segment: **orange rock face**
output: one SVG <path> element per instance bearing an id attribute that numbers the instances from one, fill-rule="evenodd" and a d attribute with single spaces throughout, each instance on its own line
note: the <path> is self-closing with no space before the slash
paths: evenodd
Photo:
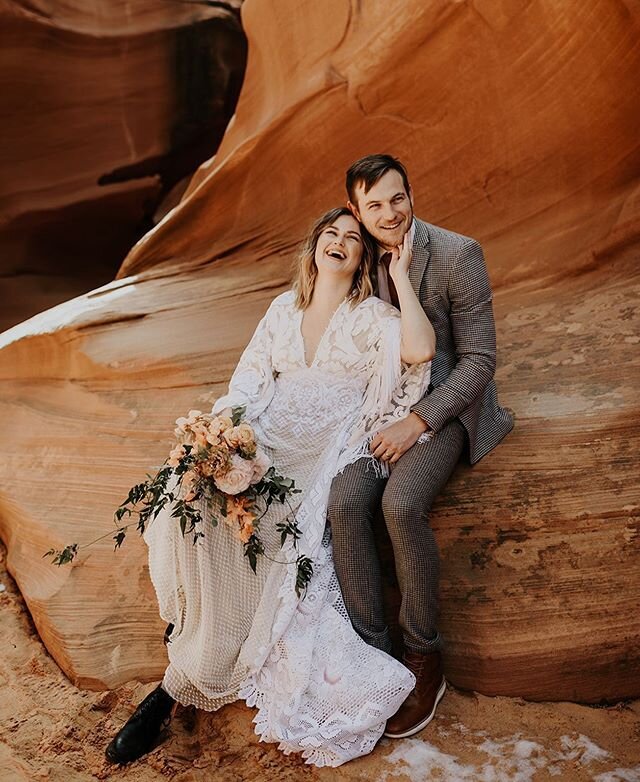
<path id="1" fill-rule="evenodd" d="M 47 647 L 72 680 L 87 686 L 112 686 L 132 678 L 158 678 L 165 664 L 161 628 L 146 571 L 144 546 L 131 544 L 114 556 L 108 541 L 82 555 L 80 565 L 58 571 L 39 557 L 48 547 L 109 532 L 112 512 L 130 485 L 163 460 L 170 445 L 173 419 L 189 407 L 205 407 L 221 391 L 243 346 L 268 302 L 286 286 L 295 245 L 319 211 L 344 200 L 343 171 L 354 158 L 375 151 L 391 151 L 408 165 L 419 216 L 482 241 L 494 287 L 499 346 L 498 383 L 502 401 L 517 412 L 516 430 L 474 469 L 461 465 L 431 516 L 442 551 L 441 605 L 447 675 L 454 684 L 489 694 L 519 695 L 531 699 L 611 700 L 640 694 L 640 582 L 638 474 L 638 228 L 640 224 L 638 106 L 638 15 L 634 5 L 605 0 L 588 8 L 574 3 L 407 2 L 393 10 L 349 4 L 247 0 L 241 13 L 249 42 L 248 70 L 238 108 L 215 159 L 199 169 L 178 206 L 132 250 L 116 281 L 2 334 L 0 412 L 3 441 L 13 444 L 1 466 L 0 530 L 9 547 L 9 562 Z"/>
<path id="2" fill-rule="evenodd" d="M 0 317 L 0 330 L 46 308 L 110 280 L 133 243 L 152 225 L 153 213 L 161 199 L 180 181 L 214 153 L 232 113 L 244 71 L 246 47 L 238 16 L 239 0 L 213 6 L 156 0 L 77 2 L 0 2 L 0 28 L 3 38 L 0 62 L 3 140 L 0 150 L 0 296 L 7 302 Z"/>

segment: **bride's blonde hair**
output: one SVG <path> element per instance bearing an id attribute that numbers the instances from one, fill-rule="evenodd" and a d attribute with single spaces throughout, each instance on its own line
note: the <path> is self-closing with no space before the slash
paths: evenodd
<path id="1" fill-rule="evenodd" d="M 340 217 L 346 215 L 353 217 L 352 213 L 345 207 L 338 207 L 330 210 L 320 217 L 313 226 L 302 246 L 299 256 L 295 264 L 293 289 L 296 295 L 296 306 L 303 310 L 307 308 L 311 301 L 317 275 L 317 268 L 315 262 L 315 253 L 317 242 L 323 230 L 328 226 L 332 224 Z M 376 251 L 374 241 L 361 223 L 360 230 L 363 247 L 361 261 L 354 275 L 352 286 L 349 294 L 349 298 L 354 306 L 375 293 L 377 281 Z"/>

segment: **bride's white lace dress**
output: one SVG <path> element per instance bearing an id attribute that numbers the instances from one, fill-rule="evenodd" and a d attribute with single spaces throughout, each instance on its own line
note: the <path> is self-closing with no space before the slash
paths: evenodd
<path id="1" fill-rule="evenodd" d="M 194 545 L 189 536 L 184 540 L 167 507 L 147 529 L 150 570 L 163 619 L 176 625 L 168 647 L 169 663 L 162 685 L 178 702 L 212 710 L 241 697 L 257 708 L 256 731 L 264 741 L 276 741 L 284 752 L 300 751 L 310 764 L 336 766 L 371 751 L 383 732 L 386 719 L 396 711 L 414 685 L 413 675 L 394 658 L 366 644 L 354 631 L 345 609 L 333 566 L 330 533 L 326 528 L 326 509 L 331 480 L 346 464 L 368 454 L 369 437 L 393 419 L 405 416 L 427 388 L 429 365 L 403 367 L 400 358 L 400 316 L 394 308 L 373 296 L 356 306 L 345 300 L 334 314 L 309 365 L 306 361 L 301 329 L 302 312 L 295 307 L 293 291 L 277 297 L 258 326 L 231 379 L 228 394 L 215 403 L 214 413 L 232 405 L 246 405 L 246 416 L 280 474 L 293 478 L 301 492 L 292 501 L 302 535 L 297 548 L 313 560 L 314 574 L 304 597 L 299 600 L 295 593 L 296 553 L 290 545 L 282 549 L 274 526 L 290 509 L 275 502 L 259 526 L 268 557 L 259 558 L 257 575 L 251 571 L 242 546 L 227 525 L 204 525 L 205 536 Z M 371 456 L 371 469 L 382 469 Z"/>

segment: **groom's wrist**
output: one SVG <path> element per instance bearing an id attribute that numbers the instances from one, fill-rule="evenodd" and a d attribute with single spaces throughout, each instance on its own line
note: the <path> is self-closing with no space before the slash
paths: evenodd
<path id="1" fill-rule="evenodd" d="M 436 390 L 422 398 L 417 404 L 412 407 L 412 412 L 416 413 L 423 420 L 430 430 L 436 433 L 445 425 L 450 417 L 450 411 L 447 409 L 443 409 L 442 399 L 437 396 L 438 388 Z"/>
<path id="2" fill-rule="evenodd" d="M 416 443 L 427 443 L 435 434 L 429 425 L 419 414 L 414 411 L 410 414 L 415 417 L 419 423 L 416 423 L 417 431 L 417 436 Z"/>
<path id="3" fill-rule="evenodd" d="M 414 425 L 416 428 L 418 434 L 422 434 L 426 432 L 431 430 L 428 424 L 416 411 L 411 411 L 410 416 L 413 420 Z"/>

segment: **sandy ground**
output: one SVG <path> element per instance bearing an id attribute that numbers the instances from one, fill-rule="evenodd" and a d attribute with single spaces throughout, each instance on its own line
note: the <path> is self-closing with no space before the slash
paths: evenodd
<path id="1" fill-rule="evenodd" d="M 260 744 L 252 729 L 252 709 L 236 703 L 212 715 L 181 708 L 164 742 L 144 759 L 126 768 L 114 768 L 103 760 L 106 743 L 153 685 L 133 685 L 102 693 L 81 691 L 69 683 L 41 644 L 19 592 L 5 568 L 5 550 L 0 549 L 0 623 L 2 638 L 0 665 L 0 782 L 17 782 L 39 780 L 74 782 L 96 779 L 134 779 L 138 782 L 167 779 L 179 782 L 262 780 L 319 780 L 393 782 L 422 782 L 428 780 L 486 782 L 556 780 L 594 780 L 598 782 L 640 782 L 640 701 L 622 703 L 602 709 L 567 703 L 529 703 L 518 699 L 491 698 L 450 688 L 432 724 L 415 738 L 400 741 L 382 740 L 372 755 L 337 769 L 319 769 L 306 766 L 298 756 L 284 756 L 274 745 Z"/>

